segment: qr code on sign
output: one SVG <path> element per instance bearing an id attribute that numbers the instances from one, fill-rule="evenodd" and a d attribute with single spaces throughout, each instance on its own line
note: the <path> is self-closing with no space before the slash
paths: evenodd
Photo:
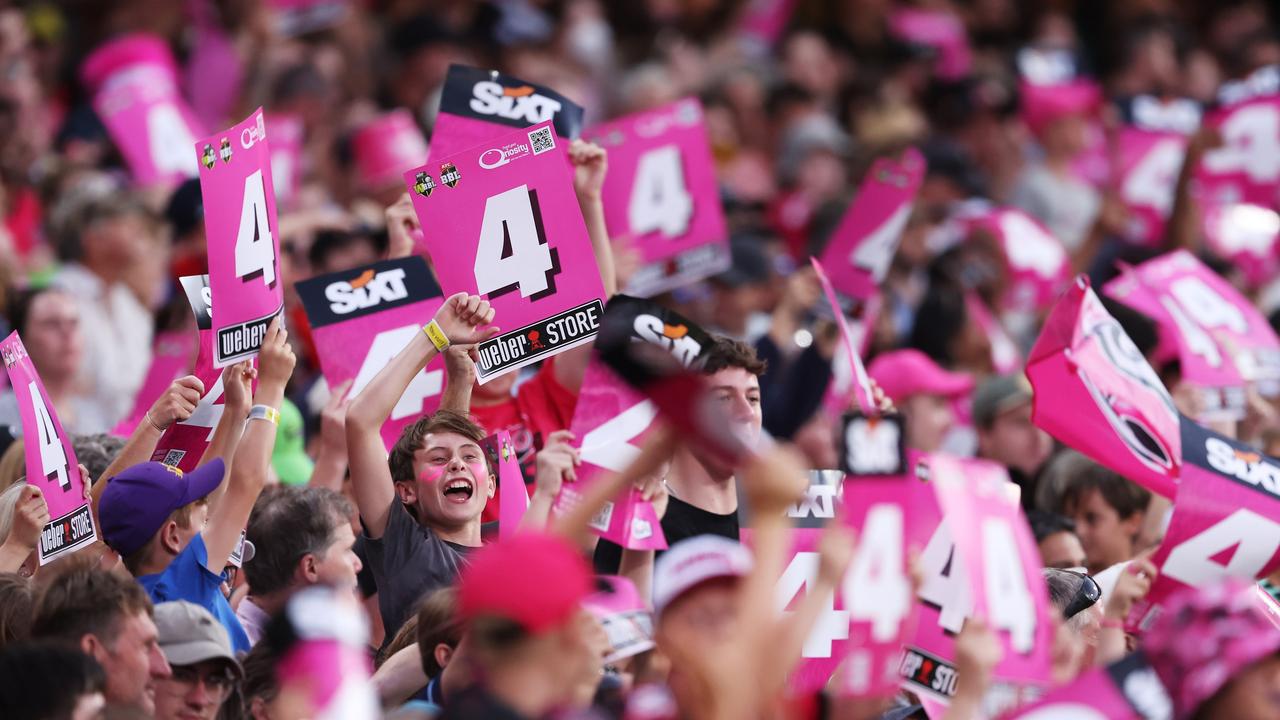
<path id="1" fill-rule="evenodd" d="M 555 139 L 551 125 L 529 132 L 528 136 L 532 149 L 532 154 L 536 156 L 540 154 L 555 149 Z"/>
<path id="2" fill-rule="evenodd" d="M 173 467 L 177 467 L 187 452 L 183 450 L 169 450 L 162 461 L 163 464 Z"/>
<path id="3" fill-rule="evenodd" d="M 611 519 L 614 508 L 614 503 L 608 501 L 595 516 L 589 521 L 589 526 L 602 532 L 607 531 L 611 523 Z"/>

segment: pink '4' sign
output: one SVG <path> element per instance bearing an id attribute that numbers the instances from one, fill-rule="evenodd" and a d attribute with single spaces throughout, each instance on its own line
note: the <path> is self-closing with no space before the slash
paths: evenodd
<path id="1" fill-rule="evenodd" d="M 263 111 L 260 107 L 246 120 L 221 133 L 201 139 L 194 146 L 200 162 L 200 176 L 208 250 L 210 286 L 220 308 L 213 326 L 213 364 L 217 369 L 257 355 L 269 322 L 283 310 L 283 297 L 275 194 Z"/>
<path id="2" fill-rule="evenodd" d="M 901 234 L 906 225 L 917 192 L 924 177 L 926 166 L 923 156 L 915 148 L 909 148 L 901 158 L 880 158 L 870 168 L 856 196 L 837 227 L 821 258 L 835 288 L 849 297 L 862 300 L 867 299 L 877 291 L 897 250 Z"/>
<path id="3" fill-rule="evenodd" d="M 353 398 L 420 332 L 423 325 L 430 321 L 443 303 L 441 292 L 422 257 L 410 256 L 321 276 L 297 283 L 296 287 L 312 330 L 312 334 L 325 378 L 331 388 L 352 380 L 347 396 Z M 393 446 L 404 428 L 439 407 L 445 380 L 445 361 L 443 355 L 437 355 L 414 378 L 398 401 L 380 431 L 388 451 Z"/>
<path id="4" fill-rule="evenodd" d="M 1016 311 L 1037 312 L 1051 306 L 1071 280 L 1071 261 L 1062 243 L 1042 223 L 1020 210 L 1012 208 L 996 208 L 963 220 L 968 229 L 983 231 L 994 237 L 1004 257 L 1009 280 L 1003 303 L 1004 307 Z"/>
<path id="5" fill-rule="evenodd" d="M 52 404 L 18 334 L 14 332 L 0 344 L 0 350 L 17 403 L 22 427 L 27 482 L 40 489 L 47 504 L 51 521 L 41 532 L 38 545 L 39 560 L 42 565 L 59 556 L 70 553 L 94 541 L 97 535 L 85 492 L 85 480 L 81 475 L 69 436 L 65 433 Z"/>
<path id="6" fill-rule="evenodd" d="M 1172 717 L 1171 701 L 1159 677 L 1147 662 L 1145 656 L 1139 651 L 1105 667 L 1099 667 L 1087 670 L 1069 684 L 1056 689 L 1037 701 L 1005 715 L 1001 715 L 1002 720 L 1153 720 Z"/>
<path id="7" fill-rule="evenodd" d="M 1205 124 L 1217 129 L 1223 140 L 1223 146 L 1205 153 L 1197 177 L 1206 200 L 1214 204 L 1231 204 L 1244 202 L 1269 207 L 1275 206 L 1280 185 L 1280 67 L 1268 66 L 1258 70 L 1243 80 L 1224 84 L 1219 90 L 1219 108 L 1205 115 Z"/>
<path id="8" fill-rule="evenodd" d="M 1036 425 L 1099 463 L 1165 497 L 1174 497 L 1181 458 L 1177 412 L 1170 396 L 1153 369 L 1089 287 L 1087 279 L 1082 275 L 1053 309 L 1029 356 L 1026 372 L 1033 387 L 1033 419 Z"/>
<path id="9" fill-rule="evenodd" d="M 1165 223 L 1171 210 L 1177 181 L 1186 154 L 1187 137 L 1197 129 L 1202 118 L 1199 103 L 1185 98 L 1164 99 L 1148 95 L 1140 95 L 1116 102 L 1116 107 L 1123 119 L 1123 124 L 1113 136 L 1115 170 L 1119 197 L 1130 215 L 1125 234 L 1130 242 L 1144 246 L 1158 246 L 1164 235 Z"/>
<path id="10" fill-rule="evenodd" d="M 481 295 L 492 304 L 502 334 L 479 345 L 478 378 L 482 384 L 494 377 L 591 341 L 597 333 L 603 309 L 603 288 L 592 247 L 572 185 L 564 142 L 557 138 L 549 122 L 530 129 L 508 132 L 493 140 L 448 157 L 441 157 L 404 174 L 418 215 L 427 231 L 426 242 L 446 295 L 463 292 Z"/>
<path id="11" fill-rule="evenodd" d="M 633 275 L 627 293 L 647 297 L 722 272 L 730 266 L 726 227 L 701 106 L 697 99 L 688 98 L 658 109 L 633 115 L 592 128 L 584 135 L 608 149 L 610 167 L 603 191 L 606 219 L 611 237 L 625 236 L 641 252 L 644 265 Z"/>
<path id="12" fill-rule="evenodd" d="M 175 62 L 166 43 L 159 38 L 141 33 L 122 37 L 100 47 L 86 59 L 80 73 L 93 96 L 93 107 L 124 157 L 135 180 L 140 184 L 174 184 L 197 174 L 197 165 L 188 150 L 201 128 L 193 112 L 179 93 Z"/>

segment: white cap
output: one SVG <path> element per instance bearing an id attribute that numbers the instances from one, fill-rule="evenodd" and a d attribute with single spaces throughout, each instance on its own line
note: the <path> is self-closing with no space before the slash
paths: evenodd
<path id="1" fill-rule="evenodd" d="M 753 557 L 750 551 L 737 542 L 719 536 L 703 535 L 684 540 L 676 544 L 659 558 L 655 566 L 653 585 L 655 615 L 660 615 L 670 603 L 696 586 L 713 579 L 727 577 L 737 578 L 747 575 L 753 567 Z"/>

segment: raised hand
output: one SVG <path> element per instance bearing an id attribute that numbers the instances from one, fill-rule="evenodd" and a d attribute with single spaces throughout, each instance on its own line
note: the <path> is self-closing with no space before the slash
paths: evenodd
<path id="1" fill-rule="evenodd" d="M 347 407 L 352 399 L 348 395 L 348 391 L 352 385 L 353 380 L 347 380 L 332 389 L 329 401 L 321 412 L 321 425 L 320 434 L 322 444 L 336 450 L 340 450 L 345 456 L 346 448 L 345 419 Z"/>
<path id="2" fill-rule="evenodd" d="M 414 246 L 414 235 L 421 232 L 421 227 L 417 216 L 408 193 L 403 193 L 397 201 L 385 209 L 385 219 L 389 240 L 389 258 L 395 258 L 406 257 L 412 254 Z"/>
<path id="3" fill-rule="evenodd" d="M 158 430 L 162 432 L 175 422 L 184 421 L 190 417 L 203 394 L 205 389 L 201 380 L 193 375 L 189 375 L 174 380 L 148 411 L 147 416 L 150 423 Z"/>
<path id="4" fill-rule="evenodd" d="M 491 338 L 498 333 L 497 327 L 485 327 L 494 320 L 494 312 L 489 303 L 478 296 L 459 293 L 448 298 L 435 315 L 435 320 L 452 344 L 475 344 Z"/>
<path id="5" fill-rule="evenodd" d="M 576 482 L 576 469 L 581 461 L 579 451 L 570 445 L 575 436 L 565 429 L 553 433 L 549 436 L 543 448 L 537 454 L 536 463 L 535 492 L 552 499 L 558 496 L 565 481 Z"/>
<path id="6" fill-rule="evenodd" d="M 278 316 L 269 324 L 259 355 L 259 366 L 258 375 L 261 386 L 269 386 L 274 389 L 282 391 L 291 376 L 296 360 L 292 347 L 288 344 L 288 331 L 283 327 L 282 318 Z"/>
<path id="7" fill-rule="evenodd" d="M 569 158 L 574 168 L 574 187 L 579 199 L 599 199 L 607 172 L 607 152 L 597 144 L 581 140 L 573 140 L 568 149 Z"/>
<path id="8" fill-rule="evenodd" d="M 252 393 L 252 380 L 258 376 L 258 370 L 252 366 L 252 362 L 246 360 L 224 368 L 222 376 L 224 395 L 224 403 L 227 408 L 247 411 L 251 405 Z"/>
<path id="9" fill-rule="evenodd" d="M 41 531 L 50 520 L 47 504 L 40 489 L 33 485 L 26 485 L 21 491 L 14 509 L 13 524 L 6 542 L 15 544 L 29 552 L 37 547 Z"/>
<path id="10" fill-rule="evenodd" d="M 1107 600 L 1104 614 L 1107 619 L 1122 623 L 1127 618 L 1134 603 L 1145 598 L 1158 573 L 1156 567 L 1146 558 L 1139 557 L 1133 560 L 1120 574 Z"/>
<path id="11" fill-rule="evenodd" d="M 753 512 L 782 514 L 789 507 L 805 497 L 809 482 L 808 473 L 801 458 L 793 451 L 778 447 L 768 453 L 752 459 L 746 467 L 745 478 L 745 491 Z"/>

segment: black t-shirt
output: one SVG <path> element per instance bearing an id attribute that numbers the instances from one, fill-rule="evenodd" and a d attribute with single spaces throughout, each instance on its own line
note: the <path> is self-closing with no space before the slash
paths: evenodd
<path id="1" fill-rule="evenodd" d="M 412 517 L 399 499 L 392 499 L 383 536 L 376 539 L 363 536 L 371 570 L 378 590 L 378 602 L 387 638 L 393 637 L 412 611 L 419 599 L 433 591 L 451 585 L 455 580 L 470 548 L 444 541 Z"/>
<path id="2" fill-rule="evenodd" d="M 438 720 L 530 720 L 479 687 L 471 687 L 450 698 L 447 702 Z"/>
<path id="3" fill-rule="evenodd" d="M 715 535 L 739 541 L 739 519 L 737 513 L 719 514 L 704 510 L 677 498 L 671 497 L 661 525 L 669 547 L 682 540 L 700 535 Z M 621 558 L 621 546 L 602 539 L 598 544 L 594 556 L 595 572 L 602 574 L 617 574 Z"/>

